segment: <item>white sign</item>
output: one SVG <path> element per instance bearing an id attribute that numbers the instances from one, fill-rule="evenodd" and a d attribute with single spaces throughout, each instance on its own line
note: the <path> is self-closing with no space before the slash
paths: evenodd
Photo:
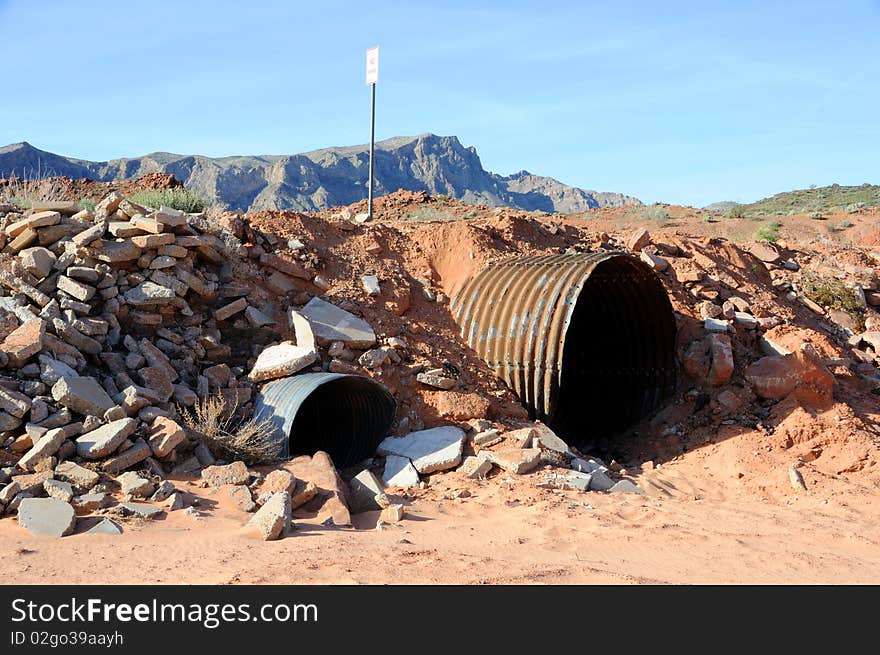
<path id="1" fill-rule="evenodd" d="M 366 84 L 368 85 L 377 83 L 378 77 L 379 55 L 379 46 L 375 46 L 366 50 Z"/>

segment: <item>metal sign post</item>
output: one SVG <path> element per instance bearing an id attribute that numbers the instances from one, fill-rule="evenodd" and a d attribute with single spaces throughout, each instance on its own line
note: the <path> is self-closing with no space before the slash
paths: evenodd
<path id="1" fill-rule="evenodd" d="M 373 216 L 374 161 L 375 123 L 375 108 L 376 86 L 378 78 L 378 67 L 379 47 L 375 46 L 366 50 L 366 83 L 371 86 L 371 121 L 370 144 L 369 175 L 368 198 L 368 220 L 372 220 Z"/>

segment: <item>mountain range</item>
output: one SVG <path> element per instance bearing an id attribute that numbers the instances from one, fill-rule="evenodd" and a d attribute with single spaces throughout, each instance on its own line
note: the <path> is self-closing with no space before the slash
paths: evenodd
<path id="1" fill-rule="evenodd" d="M 49 153 L 22 142 L 0 148 L 0 177 L 65 176 L 76 179 L 86 178 L 106 182 L 137 177 L 156 172 L 172 174 L 188 188 L 233 210 L 288 209 L 310 212 L 353 203 L 366 198 L 369 160 L 369 146 L 332 147 L 294 155 L 233 156 L 216 158 L 158 152 L 139 157 L 95 162 Z M 592 191 L 566 185 L 552 178 L 534 175 L 524 170 L 507 177 L 484 170 L 475 147 L 464 147 L 457 137 L 423 134 L 412 137 L 396 137 L 376 143 L 374 194 L 379 196 L 401 189 L 447 195 L 468 203 L 565 213 L 579 212 L 594 208 L 642 204 L 635 198 L 618 193 Z"/>

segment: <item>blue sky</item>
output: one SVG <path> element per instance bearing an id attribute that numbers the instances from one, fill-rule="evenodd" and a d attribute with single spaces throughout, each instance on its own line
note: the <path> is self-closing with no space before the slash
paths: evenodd
<path id="1" fill-rule="evenodd" d="M 777 192 L 812 184 L 880 182 L 880 0 L 773 2 L 439 2 L 226 2 L 0 0 L 0 61 L 4 62 L 0 96 L 0 145 L 25 140 L 42 149 L 94 161 L 160 151 L 213 156 L 240 154 L 290 154 L 328 146 L 364 143 L 369 140 L 369 91 L 364 82 L 364 49 L 378 43 L 382 49 L 377 97 L 377 139 L 428 132 L 458 136 L 466 146 L 475 145 L 485 168 L 505 175 L 524 169 L 582 187 L 630 194 L 645 200 L 700 205 L 719 200 L 751 201 Z"/>

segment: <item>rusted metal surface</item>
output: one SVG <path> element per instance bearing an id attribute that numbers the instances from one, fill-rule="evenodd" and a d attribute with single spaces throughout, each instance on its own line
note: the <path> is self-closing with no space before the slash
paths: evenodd
<path id="1" fill-rule="evenodd" d="M 306 373 L 273 381 L 265 385 L 255 401 L 254 419 L 259 420 L 270 420 L 274 426 L 278 457 L 285 457 L 297 454 L 312 454 L 319 449 L 328 452 L 338 466 L 347 466 L 358 462 L 373 454 L 379 442 L 387 436 L 395 416 L 396 402 L 384 386 L 366 377 L 331 373 Z"/>
<path id="2" fill-rule="evenodd" d="M 601 252 L 511 258 L 491 265 L 461 287 L 450 308 L 466 342 L 519 397 L 532 416 L 551 424 L 572 420 L 579 408 L 588 412 L 601 402 L 614 404 L 604 409 L 620 413 L 620 423 L 636 420 L 656 407 L 673 389 L 676 377 L 674 353 L 675 322 L 668 296 L 656 274 L 639 259 L 621 253 Z M 565 383 L 579 388 L 562 391 Z"/>

